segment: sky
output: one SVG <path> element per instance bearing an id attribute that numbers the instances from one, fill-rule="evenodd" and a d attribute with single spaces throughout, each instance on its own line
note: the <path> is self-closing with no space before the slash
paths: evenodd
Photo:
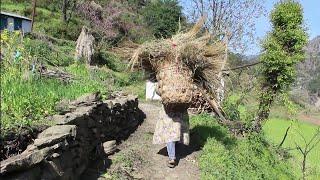
<path id="1" fill-rule="evenodd" d="M 303 7 L 305 24 L 308 30 L 309 38 L 310 40 L 315 37 L 319 35 L 320 35 L 320 0 L 299 0 Z M 256 37 L 260 39 L 263 39 L 267 33 L 267 32 L 271 30 L 271 26 L 269 20 L 269 14 L 273 8 L 274 4 L 280 0 L 264 0 L 265 4 L 264 5 L 268 14 L 264 17 L 260 17 L 256 22 L 255 29 L 256 27 Z M 250 44 L 248 50 L 244 52 L 244 54 L 249 55 L 254 55 L 259 54 L 260 50 L 260 47 L 258 42 L 254 43 L 256 44 Z M 189 5 L 187 5 L 190 0 L 181 0 L 180 3 L 184 8 Z"/>

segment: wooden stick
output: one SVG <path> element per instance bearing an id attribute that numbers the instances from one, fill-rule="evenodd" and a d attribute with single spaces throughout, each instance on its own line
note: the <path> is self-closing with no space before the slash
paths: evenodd
<path id="1" fill-rule="evenodd" d="M 226 121 L 226 120 L 223 114 L 222 115 L 222 111 L 220 111 L 221 107 L 215 102 L 217 101 L 212 100 L 209 94 L 204 90 L 200 89 L 201 92 L 207 100 L 210 105 L 218 115 L 219 117 L 222 121 Z"/>
<path id="2" fill-rule="evenodd" d="M 255 63 L 244 65 L 232 68 L 226 69 L 221 70 L 223 71 L 229 71 L 239 69 L 248 67 L 256 65 L 262 63 L 260 62 L 255 62 Z"/>

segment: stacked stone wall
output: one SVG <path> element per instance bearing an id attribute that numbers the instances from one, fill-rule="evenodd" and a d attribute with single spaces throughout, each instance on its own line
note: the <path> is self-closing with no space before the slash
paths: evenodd
<path id="1" fill-rule="evenodd" d="M 103 143 L 111 140 L 119 142 L 129 136 L 143 120 L 144 115 L 138 107 L 138 100 L 136 96 L 117 97 L 111 100 L 101 101 L 98 94 L 92 94 L 78 99 L 67 104 L 62 114 L 52 116 L 48 118 L 54 125 L 46 129 L 38 135 L 33 144 L 29 145 L 23 153 L 9 158 L 1 162 L 1 174 L 0 179 L 19 179 L 23 180 L 30 179 L 78 179 L 87 168 L 91 160 L 98 157 L 104 147 Z"/>

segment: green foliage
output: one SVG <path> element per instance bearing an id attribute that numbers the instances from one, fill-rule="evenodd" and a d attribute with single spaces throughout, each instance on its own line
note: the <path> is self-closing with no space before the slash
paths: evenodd
<path id="1" fill-rule="evenodd" d="M 201 179 L 209 179 L 207 180 L 216 179 L 294 179 L 292 168 L 286 164 L 286 160 L 281 161 L 273 150 L 268 145 L 260 135 L 251 135 L 248 137 L 241 139 L 235 139 L 230 136 L 227 129 L 219 125 L 214 118 L 204 114 L 191 117 L 191 121 L 192 131 L 191 129 L 192 136 L 198 135 L 200 138 L 196 139 L 196 142 L 200 142 L 200 145 L 203 146 L 203 150 L 200 156 L 199 162 L 201 174 Z"/>
<path id="2" fill-rule="evenodd" d="M 191 144 L 193 144 L 202 147 L 206 144 L 208 138 L 213 137 L 219 141 L 226 145 L 230 145 L 233 144 L 235 139 L 231 138 L 232 137 L 228 135 L 228 130 L 222 126 L 218 125 L 217 120 L 210 115 L 208 114 L 199 114 L 201 115 L 193 116 L 191 117 L 190 122 L 192 128 L 191 129 L 192 138 L 191 139 Z"/>
<path id="3" fill-rule="evenodd" d="M 301 5 L 297 2 L 291 0 L 287 0 L 278 3 L 275 7 L 271 14 L 271 20 L 273 27 L 273 31 L 268 36 L 263 45 L 264 50 L 265 50 L 261 57 L 263 78 L 262 83 L 263 89 L 260 98 L 260 110 L 259 114 L 260 118 L 265 119 L 268 117 L 268 113 L 275 96 L 279 93 L 286 92 L 291 84 L 294 82 L 296 73 L 295 66 L 298 62 L 302 61 L 304 57 L 304 53 L 303 48 L 306 44 L 307 40 L 307 35 L 303 26 L 303 11 Z"/>
<path id="4" fill-rule="evenodd" d="M 66 43 L 55 45 L 48 41 L 46 41 L 34 39 L 25 38 L 24 42 L 26 51 L 28 51 L 35 61 L 40 62 L 46 64 L 57 66 L 65 66 L 69 65 L 74 62 L 74 53 L 75 45 L 72 41 L 72 43 Z"/>
<path id="5" fill-rule="evenodd" d="M 94 64 L 105 65 L 110 69 L 116 72 L 118 72 L 125 71 L 125 70 L 127 67 L 127 65 L 123 62 L 120 60 L 120 58 L 109 52 L 104 50 L 100 50 L 99 52 L 95 53 L 95 55 L 93 59 L 93 62 Z"/>
<path id="6" fill-rule="evenodd" d="M 246 106 L 244 100 L 243 102 L 244 95 L 240 94 L 242 93 L 236 94 L 238 93 L 234 93 L 230 95 L 226 97 L 226 98 L 223 102 L 223 109 L 226 114 L 228 119 L 235 120 L 239 120 L 245 122 L 251 122 L 254 117 L 254 115 L 251 111 L 250 113 L 248 109 Z"/>
<path id="7" fill-rule="evenodd" d="M 152 1 L 149 3 L 147 5 L 143 10 L 142 14 L 145 20 L 145 21 L 150 28 L 152 28 L 153 32 L 156 38 L 162 38 L 160 37 L 166 38 L 171 36 L 178 30 L 179 26 L 179 20 L 182 22 L 184 19 L 182 15 L 182 8 L 179 6 L 178 1 L 174 0 L 155 0 L 157 1 Z"/>
<path id="8" fill-rule="evenodd" d="M 62 22 L 60 19 L 55 20 L 55 21 L 51 19 L 46 21 L 44 21 L 43 18 L 41 24 L 36 24 L 35 28 L 40 30 L 39 31 L 57 38 L 71 40 L 77 40 L 78 36 L 80 35 L 81 29 L 84 24 L 84 23 L 81 22 L 84 20 L 73 18 L 67 23 Z M 50 22 L 50 23 L 47 22 L 51 21 Z"/>
<path id="9" fill-rule="evenodd" d="M 143 80 L 144 78 L 144 77 L 143 73 L 139 72 L 122 73 L 118 72 L 113 72 L 114 80 L 114 85 L 117 87 L 123 87 L 135 84 L 136 83 Z"/>
<path id="10" fill-rule="evenodd" d="M 277 159 L 276 154 L 270 151 L 263 143 L 259 138 L 255 137 L 251 137 L 244 140 L 239 140 L 235 146 L 235 147 L 229 150 L 222 144 L 213 138 L 209 139 L 206 145 L 203 149 L 200 159 L 201 179 L 271 179 L 294 179 L 291 168 L 284 163 Z"/>
<path id="11" fill-rule="evenodd" d="M 271 21 L 273 25 L 274 30 L 270 33 L 263 46 L 265 50 L 261 58 L 263 65 L 262 69 L 264 74 L 265 80 L 265 84 L 268 84 L 273 90 L 281 92 L 285 90 L 293 83 L 295 76 L 295 64 L 303 60 L 304 56 L 303 48 L 306 44 L 307 40 L 307 36 L 304 28 L 302 23 L 303 17 L 303 12 L 302 8 L 300 4 L 296 2 L 288 0 L 277 4 L 271 15 Z"/>

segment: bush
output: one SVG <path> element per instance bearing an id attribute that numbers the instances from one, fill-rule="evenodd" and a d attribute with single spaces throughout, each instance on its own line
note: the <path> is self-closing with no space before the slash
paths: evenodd
<path id="1" fill-rule="evenodd" d="M 201 179 L 209 180 L 214 179 L 294 179 L 292 168 L 286 164 L 286 160 L 281 161 L 273 150 L 268 145 L 260 135 L 251 135 L 248 137 L 241 139 L 235 139 L 230 136 L 227 129 L 219 125 L 215 119 L 210 116 L 202 113 L 201 115 L 193 116 L 190 121 L 192 126 L 191 135 L 193 139 L 192 143 L 199 142 L 201 147 L 203 146 L 203 150 L 200 156 L 199 161 L 201 175 Z M 195 135 L 199 138 L 194 139 Z"/>
<path id="2" fill-rule="evenodd" d="M 286 163 L 281 161 L 277 158 L 276 154 L 269 150 L 268 148 L 259 137 L 254 136 L 247 139 L 239 140 L 233 148 L 229 150 L 223 144 L 219 142 L 214 138 L 208 139 L 207 143 L 204 147 L 200 158 L 200 162 L 201 178 L 204 179 L 294 179 L 293 173 L 291 168 Z"/>
<path id="3" fill-rule="evenodd" d="M 65 66 L 69 65 L 74 62 L 74 57 L 73 53 L 75 49 L 75 46 L 67 43 L 66 44 L 65 46 L 57 46 L 49 42 L 44 41 L 35 39 L 25 39 L 24 44 L 25 44 L 25 48 L 31 56 L 33 56 L 36 60 L 37 61 L 46 64 L 57 66 Z"/>
<path id="4" fill-rule="evenodd" d="M 45 21 L 41 20 L 44 22 L 35 27 L 41 31 L 44 31 L 44 33 L 52 36 L 56 38 L 63 39 L 71 40 L 76 41 L 79 35 L 80 35 L 81 29 L 83 25 L 80 20 L 76 19 L 69 19 L 71 20 L 67 23 L 62 22 L 60 19 L 56 19 L 56 20 L 49 19 L 50 23 L 45 23 Z"/>
<path id="5" fill-rule="evenodd" d="M 245 104 L 244 105 L 242 94 L 233 93 L 227 97 L 226 98 L 223 102 L 223 109 L 226 114 L 227 118 L 231 120 L 239 120 L 243 122 L 251 122 L 254 118 L 254 113 L 249 111 Z"/>
<path id="6" fill-rule="evenodd" d="M 126 66 L 126 64 L 121 61 L 118 57 L 112 54 L 107 51 L 103 50 L 101 50 L 96 53 L 95 54 L 93 60 L 93 64 L 104 65 L 105 65 L 110 69 L 116 72 L 120 72 L 125 70 Z"/>

